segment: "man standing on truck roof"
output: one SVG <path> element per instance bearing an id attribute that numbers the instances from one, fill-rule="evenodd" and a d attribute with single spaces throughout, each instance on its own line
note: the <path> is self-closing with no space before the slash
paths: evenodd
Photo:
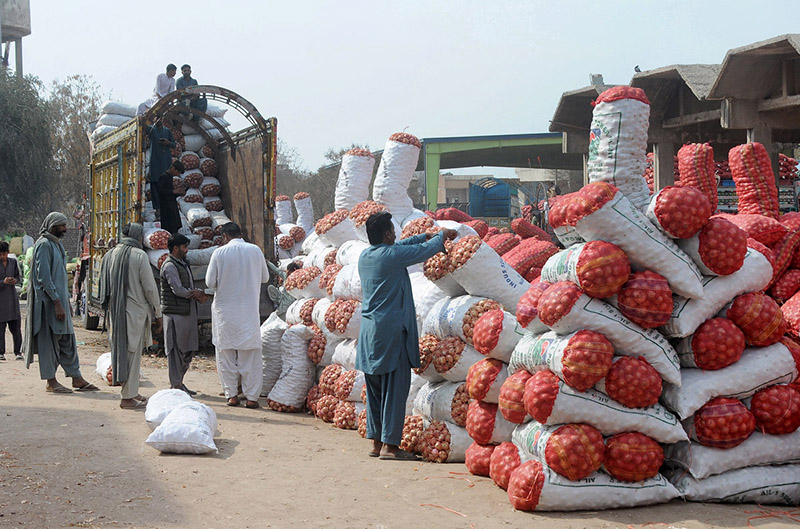
<path id="1" fill-rule="evenodd" d="M 216 359 L 218 374 L 229 406 L 238 406 L 240 402 L 238 395 L 238 382 L 240 377 L 247 408 L 258 408 L 262 382 L 262 367 L 259 306 L 261 284 L 269 281 L 269 272 L 264 255 L 258 246 L 244 241 L 239 225 L 230 221 L 221 227 L 223 245 L 213 252 L 206 274 L 206 286 L 216 289 L 212 305 L 212 340 L 216 348 Z"/>
<path id="2" fill-rule="evenodd" d="M 56 378 L 56 369 L 61 366 L 67 376 L 72 378 L 72 387 L 78 391 L 99 391 L 99 389 L 82 377 L 70 312 L 67 308 L 69 304 L 68 282 L 66 268 L 66 253 L 60 241 L 67 231 L 67 216 L 58 212 L 51 212 L 44 220 L 40 229 L 40 236 L 34 245 L 28 282 L 27 304 L 23 351 L 28 369 L 37 354 L 41 379 L 46 380 L 46 391 L 59 394 L 72 393 L 72 390 L 60 384 Z"/>
<path id="3" fill-rule="evenodd" d="M 173 389 L 180 389 L 193 396 L 197 393 L 188 389 L 184 383 L 184 377 L 199 346 L 198 327 L 198 313 L 197 302 L 206 303 L 207 297 L 203 291 L 195 288 L 194 280 L 190 267 L 185 261 L 190 240 L 185 236 L 176 232 L 169 239 L 168 244 L 169 256 L 161 267 L 160 279 L 161 304 L 164 323 L 164 345 L 168 362 L 170 386 Z"/>
<path id="4" fill-rule="evenodd" d="M 367 455 L 385 460 L 415 460 L 416 456 L 399 448 L 405 417 L 405 405 L 410 388 L 411 368 L 420 366 L 416 317 L 411 285 L 407 267 L 422 262 L 445 249 L 444 239 L 454 239 L 457 234 L 453 229 L 446 229 L 434 236 L 423 234 L 397 241 L 391 214 L 387 212 L 372 214 L 367 220 L 366 227 L 370 246 L 363 251 L 358 261 L 358 270 L 363 288 L 362 319 L 358 340 L 355 367 L 365 373 L 367 401 L 367 438 L 372 440 L 372 450 Z"/>
<path id="5" fill-rule="evenodd" d="M 155 319 L 156 325 L 161 326 L 161 308 L 157 287 L 147 255 L 143 250 L 143 226 L 137 223 L 130 223 L 123 228 L 121 241 L 103 258 L 100 276 L 100 299 L 110 324 L 109 333 L 112 363 L 112 384 L 122 384 L 120 407 L 124 409 L 135 409 L 145 407 L 147 399 L 138 394 L 142 350 L 152 344 L 151 327 L 151 317 Z"/>
<path id="6" fill-rule="evenodd" d="M 182 77 L 177 80 L 176 85 L 176 89 L 179 90 L 191 86 L 197 86 L 199 82 L 191 77 L 191 65 L 185 64 L 181 66 Z M 194 96 L 189 101 L 189 106 L 202 112 L 206 112 L 207 108 L 207 101 L 204 97 Z M 191 118 L 196 121 L 196 118 Z"/>
<path id="7" fill-rule="evenodd" d="M 175 192 L 173 181 L 174 177 L 179 177 L 185 170 L 185 166 L 178 160 L 174 160 L 167 171 L 161 174 L 156 185 L 159 198 L 161 213 L 160 219 L 162 228 L 171 234 L 175 234 L 182 226 L 177 200 L 178 193 Z M 151 195 L 152 193 L 152 183 L 151 185 Z"/>
<path id="8" fill-rule="evenodd" d="M 150 140 L 150 171 L 149 178 L 152 204 L 158 215 L 160 215 L 160 195 L 157 186 L 159 178 L 163 173 L 167 171 L 172 163 L 172 154 L 171 149 L 175 148 L 176 143 L 170 129 L 163 124 L 163 117 L 156 120 L 155 124 L 147 128 L 147 133 Z"/>
<path id="9" fill-rule="evenodd" d="M 174 78 L 178 68 L 173 64 L 169 63 L 166 68 L 166 73 L 162 73 L 157 76 L 156 83 L 151 98 L 141 103 L 137 109 L 137 115 L 145 114 L 159 99 L 176 90 L 176 82 Z"/>

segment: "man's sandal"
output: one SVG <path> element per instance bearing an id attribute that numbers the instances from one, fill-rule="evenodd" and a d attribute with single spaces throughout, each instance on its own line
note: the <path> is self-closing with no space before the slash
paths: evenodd
<path id="1" fill-rule="evenodd" d="M 100 391 L 100 388 L 99 388 L 93 384 L 86 382 L 88 383 L 84 385 L 79 387 L 72 388 L 76 391 L 81 392 L 85 392 Z"/>
<path id="2" fill-rule="evenodd" d="M 415 454 L 408 452 L 404 450 L 399 450 L 393 454 L 381 454 L 379 457 L 380 460 L 385 460 L 408 461 L 415 461 L 419 459 Z"/>
<path id="3" fill-rule="evenodd" d="M 227 406 L 233 407 L 237 407 L 240 405 L 240 401 L 238 397 L 232 397 L 228 399 L 227 400 Z"/>
<path id="4" fill-rule="evenodd" d="M 58 394 L 70 394 L 74 391 L 64 386 L 59 386 L 54 388 L 48 387 L 46 387 L 46 392 L 47 392 Z"/>

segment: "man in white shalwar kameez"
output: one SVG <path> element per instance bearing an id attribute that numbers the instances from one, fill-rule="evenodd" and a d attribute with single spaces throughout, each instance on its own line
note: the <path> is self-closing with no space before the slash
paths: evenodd
<path id="1" fill-rule="evenodd" d="M 157 76 L 155 85 L 151 98 L 141 103 L 137 109 L 137 115 L 145 114 L 157 101 L 166 95 L 176 90 L 176 82 L 175 77 L 177 68 L 173 63 L 166 66 L 166 73 L 162 73 Z"/>
<path id="2" fill-rule="evenodd" d="M 209 288 L 216 289 L 212 305 L 212 340 L 216 349 L 216 361 L 219 377 L 229 406 L 238 406 L 240 402 L 238 396 L 238 385 L 240 377 L 247 408 L 257 408 L 262 382 L 262 366 L 259 307 L 261 284 L 269 282 L 269 272 L 264 255 L 258 246 L 245 242 L 242 238 L 241 229 L 236 223 L 230 222 L 221 227 L 223 243 L 212 255 L 206 274 L 206 283 Z"/>

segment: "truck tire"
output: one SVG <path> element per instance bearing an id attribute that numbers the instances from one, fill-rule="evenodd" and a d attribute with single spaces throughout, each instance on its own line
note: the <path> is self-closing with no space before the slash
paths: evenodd
<path id="1" fill-rule="evenodd" d="M 82 289 L 81 294 L 81 309 L 81 319 L 83 327 L 87 330 L 91 330 L 93 331 L 99 329 L 99 317 L 90 315 L 87 307 L 85 290 Z"/>

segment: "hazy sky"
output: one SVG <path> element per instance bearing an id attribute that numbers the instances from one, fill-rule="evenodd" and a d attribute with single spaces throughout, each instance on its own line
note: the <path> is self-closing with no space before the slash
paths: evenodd
<path id="1" fill-rule="evenodd" d="M 421 0 L 381 1 L 249 1 L 243 0 L 174 2 L 154 1 L 31 0 L 32 35 L 23 39 L 25 71 L 47 82 L 73 74 L 90 74 L 113 97 L 135 105 L 151 95 L 155 78 L 167 63 L 191 63 L 195 77 L 202 83 L 226 86 L 250 100 L 264 116 L 277 116 L 279 136 L 298 151 L 308 169 L 322 165 L 324 151 L 357 142 L 380 150 L 389 134 L 404 129 L 420 137 L 508 134 L 546 131 L 562 92 L 588 85 L 590 73 L 603 73 L 606 83 L 628 83 L 637 64 L 644 70 L 679 63 L 721 63 L 728 49 L 798 30 L 796 1 L 604 1 L 535 0 L 455 1 Z"/>

